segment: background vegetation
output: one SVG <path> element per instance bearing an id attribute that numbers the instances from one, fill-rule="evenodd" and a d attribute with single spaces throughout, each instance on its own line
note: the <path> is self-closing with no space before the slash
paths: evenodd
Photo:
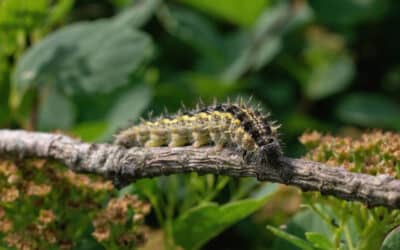
<path id="1" fill-rule="evenodd" d="M 280 122 L 285 154 L 296 157 L 304 155 L 306 150 L 297 139 L 305 131 L 317 130 L 343 136 L 358 137 L 369 127 L 400 131 L 400 34 L 394 30 L 400 23 L 400 2 L 393 0 L 301 0 L 285 1 L 263 0 L 180 0 L 172 1 L 150 0 L 0 0 L 0 127 L 68 133 L 87 141 L 110 142 L 115 131 L 151 111 L 158 116 L 165 108 L 174 113 L 182 103 L 191 108 L 200 98 L 207 102 L 237 97 L 251 97 Z M 386 235 L 400 221 L 397 212 L 381 208 L 369 209 L 359 204 L 344 202 L 314 194 L 301 196 L 297 190 L 270 184 L 257 183 L 254 179 L 232 179 L 227 177 L 187 175 L 139 181 L 120 191 L 112 190 L 105 181 L 72 174 L 52 162 L 11 162 L 5 158 L 0 164 L 0 221 L 0 249 L 31 247 L 40 249 L 61 248 L 84 249 L 130 249 L 148 237 L 147 249 L 169 248 L 246 249 L 379 249 Z M 381 146 L 393 137 L 379 133 L 366 138 L 374 143 L 345 151 L 339 158 L 335 158 L 338 148 L 328 151 L 333 142 L 318 135 L 302 137 L 312 151 L 309 156 L 319 160 L 358 165 L 363 164 L 371 152 L 382 153 Z M 400 169 L 399 148 L 395 148 L 378 160 L 384 164 L 390 161 L 390 174 L 397 176 Z M 328 148 L 316 148 L 312 142 L 327 142 Z M 397 249 L 386 239 L 383 249 Z M 278 229 L 281 224 L 287 224 L 286 230 Z M 39 169 L 42 174 L 32 171 L 32 166 Z M 354 166 L 351 171 L 365 171 Z M 369 173 L 385 172 L 383 168 Z M 400 237 L 393 231 L 392 238 Z"/>

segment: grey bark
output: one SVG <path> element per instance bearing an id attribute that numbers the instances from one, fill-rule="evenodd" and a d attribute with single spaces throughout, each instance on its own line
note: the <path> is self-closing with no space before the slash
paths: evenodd
<path id="1" fill-rule="evenodd" d="M 212 147 L 196 148 L 190 147 L 170 148 L 166 147 L 152 148 L 133 148 L 127 149 L 117 145 L 105 144 L 94 144 L 82 142 L 64 135 L 16 130 L 0 130 L 0 155 L 12 155 L 16 157 L 37 157 L 57 160 L 76 172 L 94 173 L 111 178 L 120 183 L 128 183 L 138 179 L 181 173 L 196 172 L 200 174 L 208 173 L 238 177 L 255 177 L 260 181 L 268 181 L 297 186 L 304 191 L 318 191 L 323 194 L 335 196 L 342 199 L 362 202 L 370 206 L 384 206 L 390 208 L 400 208 L 400 181 L 387 175 L 372 176 L 365 174 L 348 172 L 343 167 L 333 167 L 320 163 L 298 159 L 294 159 L 282 156 L 272 164 L 266 164 L 246 163 L 243 158 L 235 152 L 228 149 L 217 151 Z"/>

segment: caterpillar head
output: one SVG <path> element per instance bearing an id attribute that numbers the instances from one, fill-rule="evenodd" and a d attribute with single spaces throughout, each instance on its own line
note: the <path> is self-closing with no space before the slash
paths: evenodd
<path id="1" fill-rule="evenodd" d="M 278 159 L 282 156 L 282 152 L 280 144 L 277 138 L 275 137 L 270 137 L 267 144 L 264 145 L 260 147 L 259 156 L 260 161 L 259 163 L 263 165 L 270 165 L 274 166 Z"/>

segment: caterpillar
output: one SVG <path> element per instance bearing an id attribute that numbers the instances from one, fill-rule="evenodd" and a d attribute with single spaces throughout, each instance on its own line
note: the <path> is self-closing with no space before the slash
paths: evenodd
<path id="1" fill-rule="evenodd" d="M 259 108 L 254 108 L 250 105 L 241 101 L 236 103 L 232 103 L 228 102 L 209 106 L 198 107 L 195 109 L 178 112 L 176 115 L 160 117 L 149 121 L 142 120 L 139 124 L 128 128 L 119 132 L 115 137 L 114 143 L 128 148 L 133 147 L 164 147 L 162 146 L 175 147 L 192 146 L 196 148 L 206 146 L 213 145 L 219 150 L 225 148 L 229 148 L 238 150 L 246 155 L 258 155 L 263 160 L 276 157 L 281 154 L 281 150 L 277 134 L 278 127 L 280 126 L 269 120 L 269 114 L 263 114 Z"/>

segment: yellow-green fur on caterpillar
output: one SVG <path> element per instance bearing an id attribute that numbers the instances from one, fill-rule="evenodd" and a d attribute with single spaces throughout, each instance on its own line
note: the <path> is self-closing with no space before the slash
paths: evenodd
<path id="1" fill-rule="evenodd" d="M 148 121 L 143 121 L 137 125 L 128 128 L 122 131 L 115 136 L 115 143 L 123 146 L 127 148 L 134 147 L 180 147 L 187 146 L 200 147 L 213 145 L 218 149 L 228 148 L 237 149 L 247 153 L 276 154 L 280 155 L 281 150 L 277 136 L 277 130 L 279 127 L 269 120 L 269 115 L 265 114 L 249 105 L 240 102 L 238 103 L 227 103 L 217 104 L 179 113 L 175 115 L 167 117 L 162 117 Z"/>

